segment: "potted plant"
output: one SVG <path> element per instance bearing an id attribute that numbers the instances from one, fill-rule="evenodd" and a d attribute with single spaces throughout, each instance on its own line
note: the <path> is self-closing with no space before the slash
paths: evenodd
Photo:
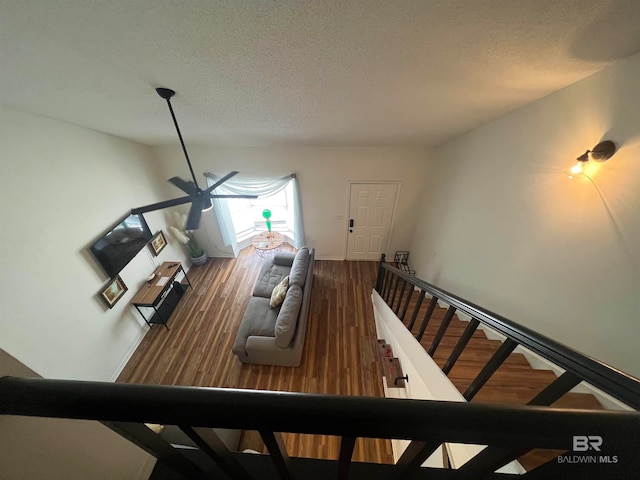
<path id="1" fill-rule="evenodd" d="M 187 246 L 192 263 L 196 265 L 204 265 L 207 261 L 207 255 L 197 242 L 193 234 L 193 231 L 188 231 L 181 228 L 177 228 L 173 226 L 168 226 L 169 229 L 174 237 L 181 243 Z M 186 221 L 186 217 L 184 216 L 180 220 L 180 224 L 184 225 Z M 178 214 L 176 214 L 176 219 L 180 218 Z"/>

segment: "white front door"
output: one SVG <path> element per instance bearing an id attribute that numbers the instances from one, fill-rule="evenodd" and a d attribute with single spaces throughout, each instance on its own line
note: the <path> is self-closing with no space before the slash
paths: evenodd
<path id="1" fill-rule="evenodd" d="M 391 184 L 353 183 L 350 187 L 349 217 L 347 223 L 348 232 L 347 253 L 347 260 L 379 260 L 382 253 L 386 250 L 390 236 L 392 217 L 395 206 L 398 184 Z"/>

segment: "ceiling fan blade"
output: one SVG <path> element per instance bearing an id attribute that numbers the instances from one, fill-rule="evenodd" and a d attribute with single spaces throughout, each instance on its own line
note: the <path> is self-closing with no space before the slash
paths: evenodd
<path id="1" fill-rule="evenodd" d="M 196 188 L 192 181 L 186 181 L 177 176 L 169 179 L 168 181 L 186 193 L 193 196 L 196 192 Z"/>
<path id="2" fill-rule="evenodd" d="M 209 197 L 212 198 L 234 198 L 253 199 L 257 199 L 259 195 L 235 195 L 231 194 L 227 195 L 224 194 L 220 195 L 214 194 L 210 194 Z"/>
<path id="3" fill-rule="evenodd" d="M 195 198 L 191 206 L 187 219 L 185 226 L 185 230 L 195 230 L 199 228 L 202 211 L 204 204 L 206 199 L 200 196 Z"/>
<path id="4" fill-rule="evenodd" d="M 174 199 L 156 203 L 136 208 L 131 210 L 131 213 L 134 214 L 144 213 L 161 209 L 183 204 L 188 203 L 192 201 L 193 197 L 189 196 Z"/>
<path id="5" fill-rule="evenodd" d="M 239 173 L 238 171 L 233 171 L 223 177 L 219 180 L 213 185 L 208 188 L 205 192 L 207 194 L 225 182 L 232 177 Z"/>

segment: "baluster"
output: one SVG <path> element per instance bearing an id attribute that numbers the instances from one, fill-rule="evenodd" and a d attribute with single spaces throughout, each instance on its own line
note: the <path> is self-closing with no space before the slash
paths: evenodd
<path id="1" fill-rule="evenodd" d="M 411 331 L 414 325 L 419 311 L 421 307 L 423 301 L 425 297 L 425 291 L 421 289 L 419 297 L 415 307 L 409 324 L 407 327 L 408 330 Z"/>
<path id="2" fill-rule="evenodd" d="M 474 318 L 472 318 L 469 323 L 465 330 L 461 336 L 450 356 L 442 369 L 443 373 L 448 374 L 455 363 L 471 338 L 478 326 L 480 322 Z"/>
<path id="3" fill-rule="evenodd" d="M 378 270 L 375 289 L 380 295 L 381 292 L 382 284 L 385 270 L 384 270 L 383 266 L 385 262 L 386 255 L 383 253 L 380 260 Z"/>
<path id="4" fill-rule="evenodd" d="M 442 458 L 443 468 L 446 469 L 451 469 L 452 467 L 448 452 L 447 445 L 446 444 L 442 444 Z"/>
<path id="5" fill-rule="evenodd" d="M 473 381 L 463 395 L 467 401 L 470 401 L 477 393 L 480 389 L 504 362 L 517 346 L 517 344 L 514 340 L 507 338 L 498 349 Z"/>
<path id="6" fill-rule="evenodd" d="M 404 325 L 404 319 L 411 299 L 414 292 L 414 289 L 412 284 L 408 294 L 407 299 L 401 314 L 400 319 Z"/>
<path id="7" fill-rule="evenodd" d="M 388 304 L 388 300 L 391 292 L 394 281 L 397 277 L 391 272 L 389 270 L 388 274 L 389 278 L 387 285 L 387 288 L 385 292 L 384 299 L 387 304 Z"/>
<path id="8" fill-rule="evenodd" d="M 400 281 L 402 280 L 400 277 L 396 277 L 396 280 L 393 292 L 393 296 L 392 297 L 391 302 L 388 303 L 389 307 L 392 308 L 392 306 L 395 300 L 397 293 Z"/>
<path id="9" fill-rule="evenodd" d="M 473 478 L 483 473 L 490 473 L 512 461 L 517 459 L 531 450 L 531 448 L 519 448 L 489 447 L 483 450 L 460 468 L 457 472 L 460 472 L 460 478 Z M 560 398 L 578 384 L 582 380 L 572 372 L 565 371 L 562 375 L 552 382 L 527 404 L 532 405 L 548 406 Z M 545 478 L 544 472 L 540 478 Z M 534 471 L 538 474 L 538 469 Z"/>
<path id="10" fill-rule="evenodd" d="M 413 440 L 407 447 L 396 463 L 396 468 L 393 474 L 391 475 L 390 480 L 403 480 L 411 477 L 420 467 L 429 456 L 441 445 L 441 441 L 417 441 Z"/>
<path id="11" fill-rule="evenodd" d="M 426 312 L 420 329 L 418 334 L 416 338 L 420 342 L 425 332 L 430 319 L 437 305 L 438 299 L 437 297 L 433 296 L 428 307 L 427 312 Z"/>
<path id="12" fill-rule="evenodd" d="M 205 478 L 205 474 L 200 468 L 185 457 L 174 448 L 166 441 L 152 431 L 142 423 L 116 422 L 101 422 L 106 426 L 133 443 L 147 452 L 169 467 L 189 478 Z"/>
<path id="13" fill-rule="evenodd" d="M 562 375 L 552 382 L 527 404 L 531 405 L 548 406 L 560 398 L 574 387 L 581 382 L 580 378 L 571 372 L 565 371 Z"/>
<path id="14" fill-rule="evenodd" d="M 282 480 L 292 480 L 293 476 L 291 470 L 290 460 L 282 436 L 279 432 L 275 432 L 260 430 L 259 432 L 268 450 L 275 467 L 278 472 L 279 476 Z"/>
<path id="15" fill-rule="evenodd" d="M 437 333 L 434 338 L 431 346 L 428 351 L 428 353 L 432 358 L 440 343 L 450 323 L 456 311 L 456 307 L 450 306 L 442 321 Z"/>
<path id="16" fill-rule="evenodd" d="M 394 312 L 398 317 L 399 309 L 403 299 L 405 290 L 406 290 L 407 283 L 403 278 L 402 289 L 401 287 L 400 295 L 398 299 L 398 303 L 396 304 L 396 308 Z"/>
<path id="17" fill-rule="evenodd" d="M 212 428 L 195 428 L 187 426 L 180 426 L 180 428 L 201 450 L 211 458 L 234 480 L 252 480 L 253 478 L 232 455 L 228 448 Z"/>
<path id="18" fill-rule="evenodd" d="M 340 450 L 338 462 L 338 474 L 337 476 L 338 480 L 347 480 L 349 476 L 350 467 L 352 462 L 352 455 L 354 450 L 356 439 L 355 437 L 341 437 Z"/>
<path id="19" fill-rule="evenodd" d="M 385 269 L 383 273 L 382 284 L 381 289 L 379 293 L 380 297 L 384 299 L 384 293 L 387 287 L 387 285 L 389 277 L 389 272 Z"/>

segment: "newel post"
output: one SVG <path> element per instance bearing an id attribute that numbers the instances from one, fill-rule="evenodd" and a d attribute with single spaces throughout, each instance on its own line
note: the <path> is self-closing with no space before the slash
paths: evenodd
<path id="1" fill-rule="evenodd" d="M 384 252 L 381 255 L 378 272 L 376 284 L 375 288 L 377 292 L 381 295 L 382 295 L 382 286 L 384 277 L 384 273 L 383 264 L 384 266 L 386 256 Z"/>

